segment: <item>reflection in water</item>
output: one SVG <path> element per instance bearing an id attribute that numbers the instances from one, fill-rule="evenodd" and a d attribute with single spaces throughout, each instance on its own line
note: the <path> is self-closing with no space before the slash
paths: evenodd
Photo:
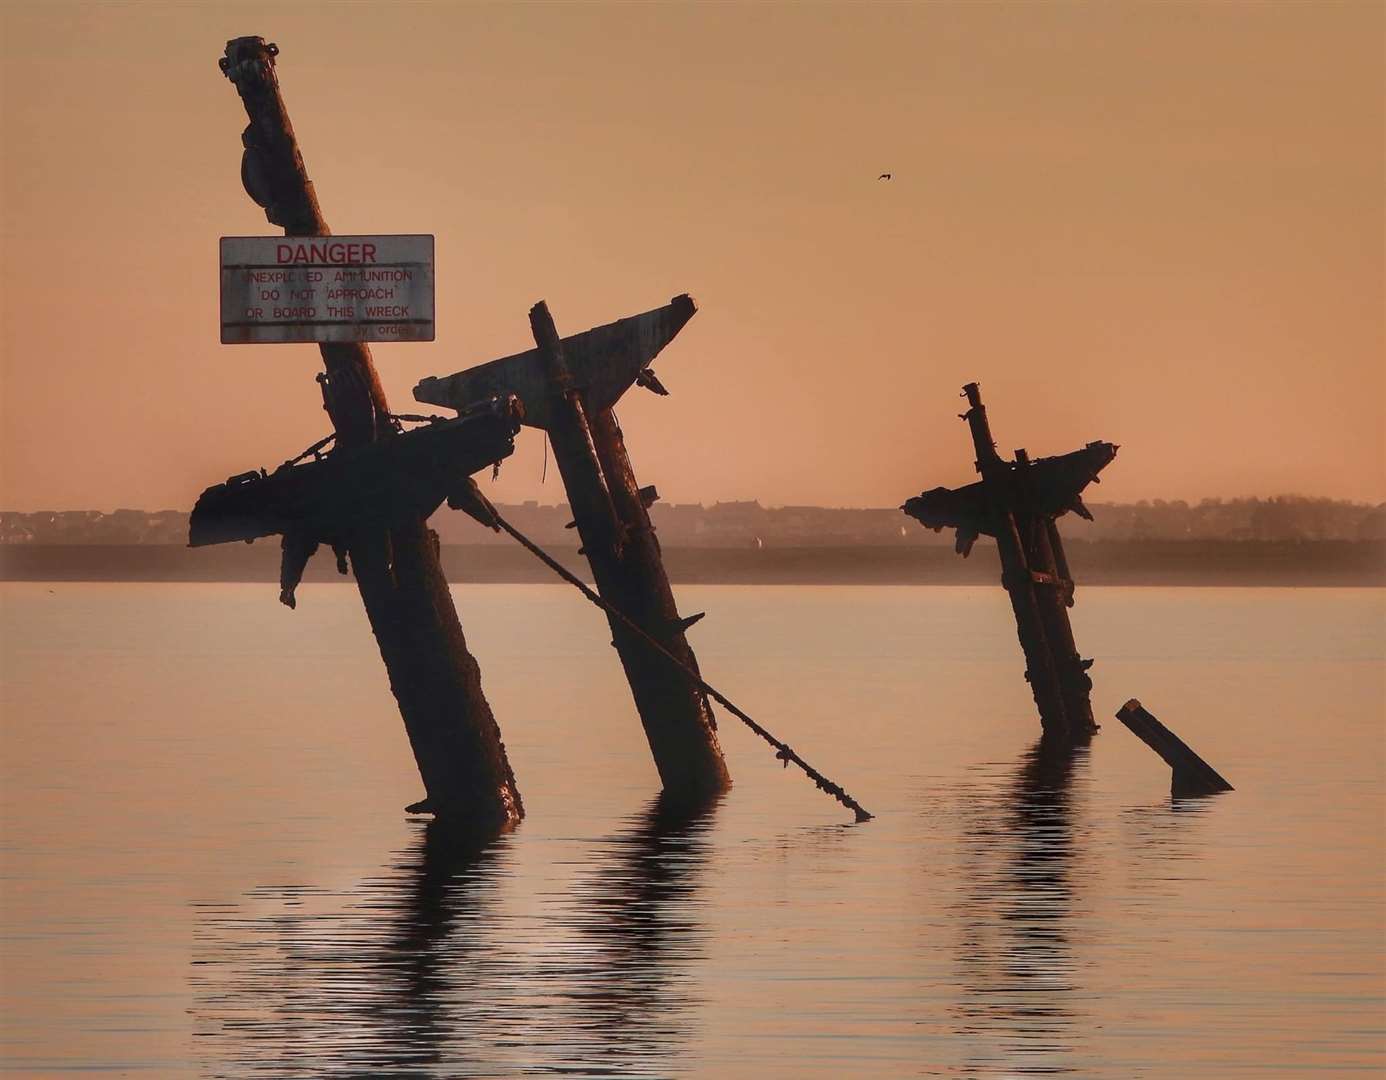
<path id="1" fill-rule="evenodd" d="M 506 858 L 506 839 L 482 848 L 435 822 L 419 829 L 418 843 L 383 874 L 344 894 L 293 886 L 256 889 L 237 908 L 204 909 L 197 933 L 193 979 L 195 1032 L 204 1039 L 203 1053 L 233 1074 L 435 1077 L 434 1065 L 460 1064 L 451 1045 L 456 1029 L 486 1030 L 492 1008 L 453 1008 L 457 989 L 487 984 L 506 957 L 490 955 L 486 921 Z"/>
<path id="2" fill-rule="evenodd" d="M 712 823 L 665 831 L 642 809 L 651 775 L 618 671 L 572 635 L 585 614 L 557 589 L 493 587 L 468 592 L 469 611 L 498 634 L 487 682 L 527 724 L 512 748 L 541 804 L 524 826 L 474 858 L 372 808 L 396 805 L 401 766 L 398 725 L 380 723 L 390 700 L 353 591 L 321 586 L 319 635 L 264 617 L 258 586 L 10 585 L 0 586 L 0 799 L 5 822 L 0 850 L 0 1059 L 17 1075 L 75 1077 L 79 1071 L 163 1077 L 516 1077 L 570 1072 L 872 1080 L 924 1072 L 957 1080 L 1068 1068 L 1067 1080 L 1220 1080 L 1379 1072 L 1383 971 L 1381 637 L 1384 590 L 1091 590 L 1084 615 L 1109 620 L 1121 660 L 1108 676 L 1218 728 L 1240 791 L 1217 799 L 1172 804 L 1157 762 L 1119 726 L 1105 731 L 1064 782 L 1022 763 L 1033 723 L 1014 679 L 1005 615 L 972 590 L 717 588 L 700 605 L 726 610 L 710 659 L 772 707 L 800 745 L 862 787 L 879 820 L 859 828 L 767 758 L 748 759 Z M 299 707 L 324 691 L 334 707 Z"/>
<path id="3" fill-rule="evenodd" d="M 702 956 L 702 927 L 690 916 L 713 807 L 677 813 L 657 801 L 627 829 L 580 855 L 584 875 L 563 893 L 530 896 L 534 903 L 502 903 L 496 895 L 510 883 L 512 854 L 508 837 L 480 849 L 434 822 L 384 874 L 341 894 L 295 886 L 257 889 L 236 906 L 200 907 L 193 973 L 194 1025 L 210 1075 L 406 1076 L 419 1078 L 535 1074 L 669 1076 L 673 1057 L 687 1040 L 694 1005 L 689 966 Z"/>
<path id="4" fill-rule="evenodd" d="M 1074 905 L 1074 844 L 1070 789 L 1076 762 L 1087 757 L 1087 748 L 1053 747 L 1041 740 L 1028 754 L 1012 785 L 995 803 L 978 805 L 979 820 L 964 832 L 965 901 L 960 916 L 964 934 L 959 954 L 961 990 L 959 1033 L 970 1047 L 968 1076 L 1046 1075 L 1076 1072 L 1072 1057 L 1078 1035 L 1076 964 L 1069 937 Z"/>
<path id="5" fill-rule="evenodd" d="M 456 833 L 447 823 L 434 820 L 425 826 L 421 848 L 399 867 L 402 905 L 392 901 L 389 887 L 379 899 L 368 897 L 360 908 L 365 913 L 384 913 L 394 919 L 376 956 L 382 980 L 378 998 L 369 1004 L 381 1049 L 380 1062 L 420 1068 L 419 1075 L 435 1075 L 421 1067 L 444 1064 L 471 1064 L 470 1040 L 463 1039 L 455 1049 L 449 1046 L 453 1029 L 459 1026 L 468 1033 L 492 1033 L 494 1003 L 486 999 L 479 1008 L 455 1009 L 452 1001 L 459 979 L 484 988 L 505 965 L 505 953 L 492 954 L 482 925 L 492 917 L 504 842 L 479 846 L 472 835 Z"/>
<path id="6" fill-rule="evenodd" d="M 1124 808 L 1117 817 L 1123 869 L 1128 881 L 1133 910 L 1143 919 L 1149 918 L 1145 909 L 1163 907 L 1165 901 L 1177 893 L 1179 884 L 1197 874 L 1205 851 L 1202 839 L 1204 817 L 1217 801 L 1215 796 L 1202 795 L 1169 800 L 1152 806 Z"/>
<path id="7" fill-rule="evenodd" d="M 696 894 L 707 858 L 708 838 L 719 796 L 696 808 L 673 806 L 658 798 L 618 834 L 602 842 L 593 855 L 591 870 L 574 884 L 565 918 L 573 933 L 568 958 L 546 969 L 558 983 L 563 1007 L 558 1030 L 549 1032 L 551 1056 L 561 1070 L 587 1075 L 651 1078 L 672 1076 L 679 1071 L 678 1054 L 691 1042 L 699 1001 L 693 976 L 697 963 L 703 959 L 706 929 L 696 917 L 699 908 Z"/>

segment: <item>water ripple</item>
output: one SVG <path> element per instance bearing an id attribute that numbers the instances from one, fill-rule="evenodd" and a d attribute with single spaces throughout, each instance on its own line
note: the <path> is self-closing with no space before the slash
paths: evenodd
<path id="1" fill-rule="evenodd" d="M 431 1077 L 498 1074 L 663 1077 L 690 1036 L 697 991 L 688 969 L 701 957 L 704 931 L 689 900 L 698 888 L 714 806 L 678 813 L 657 800 L 621 830 L 593 844 L 589 858 L 565 897 L 552 897 L 530 912 L 506 912 L 498 903 L 512 853 L 507 837 L 478 850 L 434 822 L 382 873 L 341 894 L 295 885 L 255 889 L 238 905 L 200 908 L 193 971 L 195 1029 L 210 1074 L 221 1076 L 286 1075 Z"/>

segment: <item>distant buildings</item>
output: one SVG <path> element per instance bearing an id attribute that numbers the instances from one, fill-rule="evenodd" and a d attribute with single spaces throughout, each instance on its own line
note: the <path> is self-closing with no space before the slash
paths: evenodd
<path id="1" fill-rule="evenodd" d="M 119 509 L 111 513 L 95 511 L 40 511 L 29 514 L 0 510 L 0 543 L 24 543 L 90 545 L 111 544 L 187 544 L 188 512 L 176 510 L 148 511 L 128 509 Z"/>
<path id="2" fill-rule="evenodd" d="M 1094 523 L 1069 515 L 1062 519 L 1064 536 L 1077 541 L 1226 540 L 1266 541 L 1386 539 L 1386 507 L 1293 496 L 1266 499 L 1205 500 L 1196 504 L 1158 500 L 1128 504 L 1093 504 Z M 884 547 L 953 544 L 950 533 L 935 534 L 905 517 L 897 508 L 851 509 L 804 506 L 764 507 L 756 500 L 699 504 L 654 504 L 650 514 L 663 546 L 698 548 Z M 60 545 L 186 544 L 188 513 L 176 510 L 150 511 L 122 509 L 109 513 L 94 511 L 0 512 L 0 543 Z M 499 508 L 509 521 L 543 546 L 578 547 L 576 532 L 565 527 L 572 518 L 566 505 L 543 505 L 533 501 Z M 445 545 L 510 543 L 508 538 L 484 528 L 465 515 L 443 509 L 430 520 Z"/>

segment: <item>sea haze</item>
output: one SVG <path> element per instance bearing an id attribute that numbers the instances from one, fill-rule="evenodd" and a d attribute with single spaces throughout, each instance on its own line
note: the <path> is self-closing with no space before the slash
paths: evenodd
<path id="1" fill-rule="evenodd" d="M 423 792 L 356 591 L 307 583 L 292 614 L 268 584 L 0 584 L 3 844 L 0 1056 L 11 1075 L 271 1076 L 1006 1077 L 1046 1074 L 1120 1078 L 1357 1076 L 1383 1068 L 1386 593 L 1380 590 L 1080 588 L 1073 617 L 1080 648 L 1094 658 L 1094 706 L 1104 730 L 1069 762 L 1035 758 L 1037 726 L 1006 596 L 999 588 L 680 586 L 681 608 L 710 614 L 689 633 L 707 678 L 878 815 L 860 826 L 724 713 L 718 721 L 736 786 L 717 806 L 690 819 L 660 812 L 655 773 L 603 617 L 570 589 L 482 584 L 453 590 L 529 811 L 520 829 L 478 853 L 401 812 Z M 1206 800 L 1170 801 L 1168 768 L 1110 716 L 1133 695 L 1195 747 L 1238 789 Z"/>

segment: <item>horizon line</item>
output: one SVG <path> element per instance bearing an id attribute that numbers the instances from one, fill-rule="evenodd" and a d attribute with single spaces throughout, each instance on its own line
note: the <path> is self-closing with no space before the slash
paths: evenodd
<path id="1" fill-rule="evenodd" d="M 1265 495 L 1247 494 L 1228 496 L 1205 496 L 1196 500 L 1181 497 L 1171 498 L 1162 496 L 1128 500 L 1091 500 L 1090 507 L 1153 505 L 1157 503 L 1172 505 L 1182 503 L 1191 508 L 1207 504 L 1222 504 L 1259 501 L 1294 500 L 1342 505 L 1370 509 L 1386 506 L 1386 499 L 1367 499 L 1307 494 L 1291 491 Z M 696 506 L 706 510 L 725 505 L 756 505 L 765 510 L 804 509 L 846 511 L 898 511 L 900 506 L 835 505 L 812 503 L 761 503 L 758 498 L 738 499 L 718 499 L 712 502 L 674 502 L 661 498 L 654 505 L 668 508 Z M 26 510 L 0 506 L 0 514 L 87 513 L 112 514 L 125 511 L 149 514 L 190 513 L 191 507 L 160 507 L 156 509 L 125 505 L 109 509 L 86 507 L 57 508 L 49 506 Z M 544 502 L 533 499 L 506 502 L 494 500 L 497 506 L 555 508 L 570 506 L 568 501 Z"/>

